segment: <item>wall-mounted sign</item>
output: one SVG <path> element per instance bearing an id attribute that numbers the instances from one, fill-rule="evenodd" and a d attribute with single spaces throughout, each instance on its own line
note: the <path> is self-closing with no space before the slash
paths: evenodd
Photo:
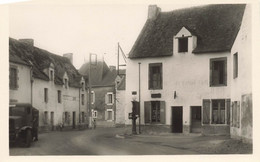
<path id="1" fill-rule="evenodd" d="M 151 94 L 151 98 L 161 98 L 161 93 L 154 93 L 156 94 Z"/>
<path id="2" fill-rule="evenodd" d="M 132 95 L 137 95 L 137 92 L 136 91 L 132 91 Z"/>

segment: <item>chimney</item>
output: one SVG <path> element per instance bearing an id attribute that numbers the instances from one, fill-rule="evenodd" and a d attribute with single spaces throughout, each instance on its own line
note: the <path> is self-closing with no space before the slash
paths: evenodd
<path id="1" fill-rule="evenodd" d="M 34 40 L 32 39 L 19 39 L 19 43 L 20 42 L 26 45 L 27 47 L 28 45 L 28 49 L 29 48 L 31 52 L 33 52 L 34 44 Z"/>
<path id="2" fill-rule="evenodd" d="M 73 53 L 67 53 L 62 55 L 64 56 L 62 57 L 65 57 L 69 59 L 72 65 L 73 63 Z"/>
<path id="3" fill-rule="evenodd" d="M 148 19 L 152 20 L 156 19 L 158 15 L 161 11 L 161 8 L 157 7 L 157 5 L 149 5 L 148 10 Z"/>

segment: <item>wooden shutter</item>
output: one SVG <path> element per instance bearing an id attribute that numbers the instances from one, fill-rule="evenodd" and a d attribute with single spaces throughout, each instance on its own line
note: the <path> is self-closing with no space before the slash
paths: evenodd
<path id="1" fill-rule="evenodd" d="M 225 58 L 224 63 L 224 85 L 227 85 L 227 58 Z"/>
<path id="2" fill-rule="evenodd" d="M 106 109 L 105 111 L 105 120 L 109 119 L 108 118 L 108 113 Z"/>
<path id="3" fill-rule="evenodd" d="M 108 94 L 106 94 L 105 97 L 105 103 L 108 104 Z"/>
<path id="4" fill-rule="evenodd" d="M 146 101 L 144 102 L 145 114 L 144 118 L 145 116 L 145 123 L 150 123 L 151 121 L 151 102 L 149 101 Z"/>
<path id="5" fill-rule="evenodd" d="M 114 111 L 112 111 L 112 120 L 114 120 Z"/>
<path id="6" fill-rule="evenodd" d="M 162 70 L 163 66 L 161 62 L 160 67 L 160 89 L 163 89 L 163 68 Z"/>
<path id="7" fill-rule="evenodd" d="M 148 80 L 149 78 L 148 83 L 148 89 L 152 89 L 152 73 L 151 69 L 152 71 L 151 65 L 149 65 L 148 74 Z"/>
<path id="8" fill-rule="evenodd" d="M 227 99 L 226 102 L 226 108 L 227 116 L 226 114 L 227 118 L 227 120 L 226 118 L 228 126 L 230 123 L 230 99 Z"/>
<path id="9" fill-rule="evenodd" d="M 165 105 L 165 101 L 160 101 L 160 123 L 165 124 L 166 122 L 166 112 Z"/>
<path id="10" fill-rule="evenodd" d="M 208 99 L 203 99 L 203 124 L 210 124 L 210 100 Z"/>
<path id="11" fill-rule="evenodd" d="M 237 128 L 240 128 L 240 101 L 238 101 L 237 104 L 237 122 L 236 120 L 237 124 Z"/>
<path id="12" fill-rule="evenodd" d="M 233 116 L 234 112 L 233 114 L 234 110 L 234 102 L 232 102 L 231 107 L 231 111 L 230 115 L 232 116 L 230 116 L 231 120 L 231 124 L 230 122 L 231 127 L 233 127 L 234 119 L 234 114 Z"/>
<path id="13" fill-rule="evenodd" d="M 212 75 L 213 71 L 213 62 L 214 61 L 210 60 L 210 79 L 209 77 L 210 83 L 209 83 L 211 87 L 212 85 L 212 83 L 213 81 L 212 77 L 213 73 Z"/>

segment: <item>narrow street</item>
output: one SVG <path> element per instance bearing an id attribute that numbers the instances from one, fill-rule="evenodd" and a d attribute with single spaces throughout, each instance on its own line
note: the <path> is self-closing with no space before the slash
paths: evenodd
<path id="1" fill-rule="evenodd" d="M 125 128 L 97 128 L 96 130 L 68 131 L 43 133 L 39 135 L 39 141 L 33 142 L 30 148 L 24 148 L 16 146 L 10 148 L 10 155 L 81 155 L 170 155 L 193 154 L 201 154 L 224 153 L 217 150 L 227 151 L 224 154 L 233 153 L 248 153 L 252 152 L 252 147 L 250 151 L 250 146 L 239 143 L 240 150 L 234 149 L 229 142 L 229 150 L 218 147 L 221 143 L 230 141 L 230 138 L 226 136 L 202 136 L 195 134 L 187 135 L 177 134 L 173 135 L 173 134 L 158 136 L 153 135 L 119 136 L 125 132 Z M 234 145 L 233 147 L 238 147 L 237 145 Z"/>

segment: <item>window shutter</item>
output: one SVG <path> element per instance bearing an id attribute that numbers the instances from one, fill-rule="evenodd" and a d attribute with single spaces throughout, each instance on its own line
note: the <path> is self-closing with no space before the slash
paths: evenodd
<path id="1" fill-rule="evenodd" d="M 208 99 L 203 99 L 203 124 L 210 124 L 210 100 Z"/>
<path id="2" fill-rule="evenodd" d="M 224 65 L 224 85 L 227 85 L 227 60 L 225 58 Z"/>
<path id="3" fill-rule="evenodd" d="M 213 67 L 213 63 L 210 59 L 210 79 L 209 77 L 210 83 L 209 82 L 210 86 L 212 86 L 213 78 L 212 80 Z"/>
<path id="4" fill-rule="evenodd" d="M 152 70 L 151 66 L 149 64 L 149 68 L 148 71 L 149 69 L 148 76 L 148 80 L 149 78 L 148 83 L 148 89 L 151 89 L 152 85 L 151 81 L 152 83 L 152 74 L 151 70 Z"/>
<path id="5" fill-rule="evenodd" d="M 146 101 L 144 102 L 145 114 L 145 123 L 150 123 L 151 121 L 151 102 L 150 101 Z"/>
<path id="6" fill-rule="evenodd" d="M 108 94 L 106 94 L 105 97 L 105 103 L 108 104 Z"/>
<path id="7" fill-rule="evenodd" d="M 229 126 L 230 122 L 230 99 L 227 99 L 226 102 L 226 107 L 227 117 L 226 121 L 227 119 L 227 123 Z"/>
<path id="8" fill-rule="evenodd" d="M 230 113 L 231 117 L 231 123 L 230 124 L 232 128 L 234 124 L 233 125 L 234 121 L 234 114 L 233 116 L 234 112 L 234 102 L 232 102 L 231 109 L 231 115 Z"/>
<path id="9" fill-rule="evenodd" d="M 160 101 L 160 123 L 165 124 L 166 122 L 166 118 L 165 115 L 166 117 L 165 113 L 166 115 L 165 105 L 165 101 Z"/>
<path id="10" fill-rule="evenodd" d="M 106 109 L 105 114 L 105 120 L 109 119 L 108 118 L 108 113 Z"/>
<path id="11" fill-rule="evenodd" d="M 240 101 L 238 101 L 237 104 L 237 128 L 240 128 Z"/>
<path id="12" fill-rule="evenodd" d="M 161 63 L 160 70 L 160 88 L 163 89 L 163 70 L 162 72 L 163 65 Z"/>
<path id="13" fill-rule="evenodd" d="M 112 120 L 114 120 L 114 111 L 112 111 Z"/>

